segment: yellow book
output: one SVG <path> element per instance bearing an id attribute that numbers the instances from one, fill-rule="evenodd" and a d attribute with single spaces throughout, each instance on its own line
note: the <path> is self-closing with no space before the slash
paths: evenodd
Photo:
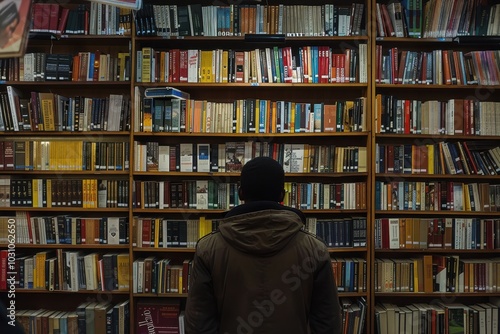
<path id="1" fill-rule="evenodd" d="M 118 254 L 117 257 L 117 270 L 118 290 L 121 291 L 129 291 L 129 281 L 130 283 L 129 276 L 129 254 L 125 253 L 123 254 Z"/>
<path id="2" fill-rule="evenodd" d="M 228 78 L 228 56 L 229 52 L 226 50 L 225 49 L 222 53 L 222 66 L 221 81 L 222 83 L 226 83 L 229 81 Z"/>
<path id="3" fill-rule="evenodd" d="M 32 196 L 33 200 L 32 201 L 33 208 L 40 207 L 40 204 L 38 200 L 39 193 L 39 189 L 38 186 L 39 182 L 38 179 L 32 179 Z"/>
<path id="4" fill-rule="evenodd" d="M 419 267 L 421 264 L 419 260 L 418 259 L 414 259 L 413 261 L 414 271 L 413 269 L 414 281 L 414 292 L 421 292 L 423 291 L 419 291 L 419 272 L 420 268 Z"/>
<path id="5" fill-rule="evenodd" d="M 358 172 L 367 172 L 368 167 L 367 164 L 367 148 L 365 147 L 358 147 Z"/>
<path id="6" fill-rule="evenodd" d="M 120 71 L 119 76 L 119 81 L 123 81 L 127 80 L 128 73 L 126 71 L 126 66 L 127 58 L 130 58 L 130 55 L 131 54 L 122 52 L 118 54 L 119 62 L 119 67 Z"/>
<path id="7" fill-rule="evenodd" d="M 276 133 L 277 131 L 277 127 L 276 129 L 277 123 L 277 103 L 276 101 L 272 101 L 271 104 L 271 113 L 269 118 L 269 122 L 271 122 L 271 127 L 269 132 L 272 133 Z"/>
<path id="8" fill-rule="evenodd" d="M 254 119 L 255 129 L 255 133 L 259 133 L 260 127 L 260 99 L 256 99 L 255 102 L 255 115 Z"/>
<path id="9" fill-rule="evenodd" d="M 87 183 L 88 179 L 84 179 L 80 182 L 82 182 L 82 207 L 84 208 L 88 208 L 88 200 Z"/>
<path id="10" fill-rule="evenodd" d="M 434 150 L 434 146 L 433 144 L 429 144 L 425 146 L 427 146 L 428 154 L 428 164 L 427 168 L 428 174 L 434 174 L 434 154 L 435 156 Z"/>
<path id="11" fill-rule="evenodd" d="M 54 93 L 49 93 L 39 92 L 38 95 L 40 103 L 42 120 L 43 120 L 43 131 L 55 131 L 55 110 Z"/>
<path id="12" fill-rule="evenodd" d="M 96 142 L 92 142 L 91 145 L 91 159 L 90 164 L 91 162 L 90 170 L 94 171 L 95 170 L 96 160 L 96 147 L 97 143 Z"/>
<path id="13" fill-rule="evenodd" d="M 203 216 L 202 215 L 199 219 L 199 233 L 198 238 L 199 238 L 203 237 L 206 233 L 205 232 L 205 217 Z"/>
<path id="14" fill-rule="evenodd" d="M 142 50 L 142 72 L 141 76 L 142 78 L 142 82 L 151 82 L 151 72 L 152 56 L 154 53 L 153 49 L 150 47 L 143 47 Z"/>
<path id="15" fill-rule="evenodd" d="M 295 118 L 296 104 L 297 103 L 293 102 L 291 103 L 291 107 L 289 111 L 289 121 L 290 119 L 289 126 L 289 132 L 291 133 L 295 133 Z"/>
<path id="16" fill-rule="evenodd" d="M 236 133 L 242 133 L 242 119 L 241 115 L 242 111 L 242 106 L 243 100 L 237 100 L 236 107 L 236 111 L 235 109 L 236 115 Z"/>
<path id="17" fill-rule="evenodd" d="M 52 207 L 52 190 L 51 179 L 47 179 L 46 182 L 46 190 L 47 188 L 46 197 L 46 204 L 48 208 Z"/>
<path id="18" fill-rule="evenodd" d="M 464 211 L 471 211 L 471 207 L 470 198 L 469 188 L 468 186 L 464 186 L 463 189 L 463 197 Z"/>
<path id="19" fill-rule="evenodd" d="M 201 66 L 200 68 L 201 78 L 200 82 L 203 83 L 209 83 L 213 82 L 212 63 L 212 55 L 213 51 L 207 50 L 202 50 L 201 53 L 201 58 L 200 62 Z"/>
<path id="20" fill-rule="evenodd" d="M 154 245 L 155 248 L 157 248 L 159 247 L 159 243 L 160 225 L 160 220 L 161 219 L 157 218 L 153 220 L 153 223 L 155 227 Z"/>

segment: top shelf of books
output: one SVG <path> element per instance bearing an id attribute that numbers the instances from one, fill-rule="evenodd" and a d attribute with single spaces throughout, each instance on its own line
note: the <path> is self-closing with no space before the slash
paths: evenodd
<path id="1" fill-rule="evenodd" d="M 366 7 L 364 3 L 298 5 L 288 4 L 261 4 L 202 5 L 198 3 L 185 5 L 167 4 L 146 4 L 135 14 L 135 32 L 137 36 L 183 37 L 187 36 L 222 37 L 244 36 L 248 34 L 267 35 L 282 34 L 287 37 L 306 37 L 339 36 L 343 37 L 354 36 L 367 36 L 365 18 Z"/>

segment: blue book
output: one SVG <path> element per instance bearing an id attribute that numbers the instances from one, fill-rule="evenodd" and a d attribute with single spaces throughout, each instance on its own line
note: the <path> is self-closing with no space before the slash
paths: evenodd
<path id="1" fill-rule="evenodd" d="M 183 99 L 188 99 L 190 98 L 190 94 L 188 93 L 172 87 L 150 87 L 152 88 L 147 88 L 144 93 L 144 97 L 148 98 L 165 97 Z"/>
<path id="2" fill-rule="evenodd" d="M 266 100 L 260 100 L 259 103 L 260 103 L 259 110 L 259 133 L 265 133 L 266 124 L 266 120 L 267 108 Z"/>

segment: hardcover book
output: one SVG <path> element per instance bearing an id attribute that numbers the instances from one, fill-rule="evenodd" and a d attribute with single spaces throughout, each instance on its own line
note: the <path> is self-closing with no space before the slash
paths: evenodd
<path id="1" fill-rule="evenodd" d="M 168 334 L 179 333 L 179 321 L 178 319 L 180 311 L 180 302 L 176 300 L 170 300 L 168 301 L 141 301 L 137 303 L 136 322 L 136 334 L 143 334 L 155 333 L 159 334 Z"/>

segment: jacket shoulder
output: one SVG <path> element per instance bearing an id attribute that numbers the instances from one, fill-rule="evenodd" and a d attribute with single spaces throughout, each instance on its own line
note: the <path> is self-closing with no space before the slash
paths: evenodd
<path id="1" fill-rule="evenodd" d="M 220 230 L 218 229 L 214 231 L 213 231 L 206 235 L 202 237 L 197 241 L 196 245 L 196 249 L 205 247 L 209 245 L 214 242 L 217 237 L 220 236 Z"/>
<path id="2" fill-rule="evenodd" d="M 303 234 L 305 238 L 311 239 L 309 240 L 314 243 L 319 245 L 317 246 L 322 246 L 327 247 L 327 245 L 325 241 L 314 234 L 306 230 L 302 229 L 298 232 Z"/>

